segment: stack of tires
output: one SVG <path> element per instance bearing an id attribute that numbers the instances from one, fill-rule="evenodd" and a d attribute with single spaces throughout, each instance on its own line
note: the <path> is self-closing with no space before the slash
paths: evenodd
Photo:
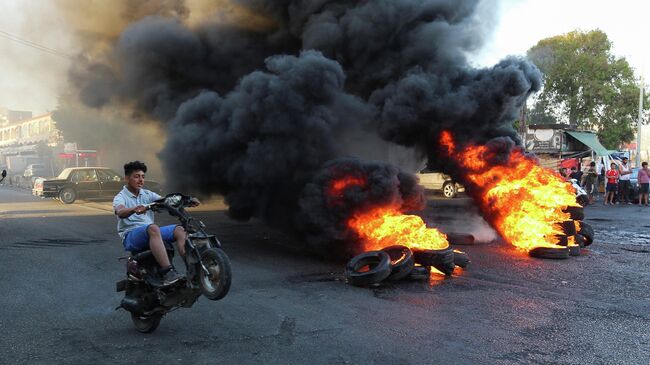
<path id="1" fill-rule="evenodd" d="M 565 247 L 538 247 L 528 252 L 530 256 L 538 258 L 555 259 L 565 259 L 571 256 L 579 256 L 581 248 L 588 246 L 593 242 L 594 234 L 593 228 L 588 224 L 584 222 L 584 207 L 569 207 L 563 211 L 570 215 L 570 219 L 561 223 L 562 234 L 554 236 L 558 242 L 557 244 Z"/>
<path id="2" fill-rule="evenodd" d="M 372 286 L 385 281 L 390 282 L 396 282 L 402 280 L 428 280 L 432 267 L 447 275 L 451 275 L 456 266 L 464 268 L 469 264 L 469 257 L 463 252 L 449 248 L 437 250 L 411 249 L 405 246 L 397 245 L 388 247 L 378 251 L 371 251 L 365 252 L 351 259 L 346 266 L 345 275 L 348 283 L 357 286 Z"/>

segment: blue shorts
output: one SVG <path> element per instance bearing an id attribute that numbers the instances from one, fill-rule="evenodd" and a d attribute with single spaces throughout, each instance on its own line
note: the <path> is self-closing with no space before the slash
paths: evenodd
<path id="1" fill-rule="evenodd" d="M 606 187 L 606 191 L 609 192 L 617 192 L 617 184 L 615 183 L 607 183 Z"/>
<path id="2" fill-rule="evenodd" d="M 149 235 L 147 231 L 148 225 L 143 225 L 128 232 L 123 241 L 124 246 L 126 251 L 136 252 L 150 249 L 149 248 Z M 167 225 L 160 228 L 162 239 L 165 244 L 170 244 L 174 242 L 174 231 L 177 225 Z"/>

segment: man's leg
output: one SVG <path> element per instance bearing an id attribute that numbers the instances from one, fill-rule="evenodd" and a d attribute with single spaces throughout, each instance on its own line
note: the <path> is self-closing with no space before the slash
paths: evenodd
<path id="1" fill-rule="evenodd" d="M 147 232 L 149 236 L 149 247 L 158 263 L 163 269 L 167 268 L 171 266 L 161 234 L 160 227 L 154 224 L 152 224 L 147 227 Z"/>
<path id="2" fill-rule="evenodd" d="M 183 227 L 179 226 L 176 226 L 173 232 L 174 239 L 176 243 L 176 246 L 178 250 L 180 255 L 184 258 L 185 256 L 185 243 L 187 235 Z"/>

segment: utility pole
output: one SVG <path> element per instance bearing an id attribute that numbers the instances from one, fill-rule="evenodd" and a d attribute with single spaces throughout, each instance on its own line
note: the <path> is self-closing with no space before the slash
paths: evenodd
<path id="1" fill-rule="evenodd" d="M 639 102 L 638 119 L 637 133 L 636 164 L 637 167 L 640 167 L 641 163 L 640 161 L 641 143 L 642 122 L 643 120 L 643 106 L 644 84 L 644 76 L 642 73 L 641 77 L 640 90 Z"/>

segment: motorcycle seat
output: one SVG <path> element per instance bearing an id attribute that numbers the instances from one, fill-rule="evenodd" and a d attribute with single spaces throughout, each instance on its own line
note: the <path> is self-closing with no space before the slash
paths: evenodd
<path id="1" fill-rule="evenodd" d="M 151 250 L 146 250 L 142 251 L 131 251 L 130 253 L 131 257 L 137 261 L 142 261 L 151 258 L 153 258 L 153 254 Z M 168 255 L 173 255 L 174 251 L 174 249 L 169 247 L 166 247 L 166 248 Z"/>

